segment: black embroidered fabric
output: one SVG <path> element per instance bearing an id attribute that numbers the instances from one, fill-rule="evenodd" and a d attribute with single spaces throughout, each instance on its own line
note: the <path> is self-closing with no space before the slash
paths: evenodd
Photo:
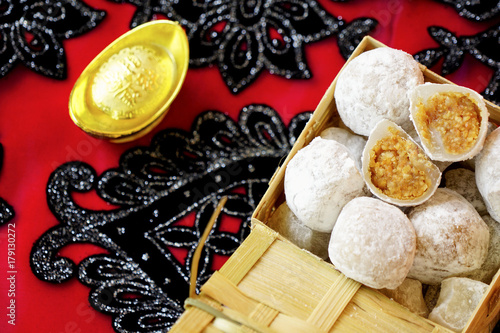
<path id="1" fill-rule="evenodd" d="M 148 21 L 152 19 L 154 14 L 161 14 L 182 24 L 188 35 L 190 50 L 190 67 L 195 68 L 216 65 L 231 92 L 237 94 L 254 82 L 263 70 L 290 79 L 308 79 L 312 77 L 304 52 L 304 45 L 336 34 L 342 55 L 347 59 L 362 38 L 375 28 L 377 21 L 370 18 L 361 18 L 348 23 L 340 17 L 331 16 L 316 0 L 296 0 L 292 1 L 274 0 L 242 1 L 229 0 L 219 1 L 150 1 L 146 3 L 136 0 L 124 0 L 138 7 L 131 21 L 131 28 Z"/>
<path id="2" fill-rule="evenodd" d="M 41 236 L 32 249 L 31 264 L 34 274 L 41 280 L 60 283 L 77 275 L 81 282 L 91 287 L 90 300 L 92 306 L 98 310 L 112 315 L 114 328 L 120 332 L 154 332 L 167 330 L 182 312 L 183 301 L 188 296 L 190 269 L 194 250 L 221 196 L 229 196 L 221 217 L 230 216 L 239 226 L 236 234 L 219 230 L 220 221 L 217 221 L 205 245 L 199 267 L 198 285 L 203 284 L 213 272 L 213 255 L 230 255 L 248 234 L 250 217 L 266 189 L 271 176 L 282 158 L 286 155 L 312 113 L 306 112 L 294 117 L 287 129 L 276 111 L 265 105 L 250 105 L 242 109 L 237 123 L 217 110 L 204 112 L 195 119 L 190 134 L 176 129 L 165 130 L 157 134 L 150 146 L 133 148 L 122 155 L 119 168 L 108 170 L 98 177 L 90 165 L 78 161 L 62 165 L 51 176 L 47 186 L 48 206 L 61 223 Z M 96 244 L 107 250 L 110 255 L 96 255 L 85 259 L 78 266 L 68 258 L 57 256 L 60 249 L 68 245 L 82 242 Z M 120 208 L 109 211 L 95 211 L 81 207 L 73 200 L 72 193 L 76 191 L 85 192 L 95 190 L 100 197 Z M 188 250 L 184 265 L 171 252 L 172 248 Z M 178 225 L 179 221 L 191 215 L 194 221 L 192 226 Z"/>
<path id="3" fill-rule="evenodd" d="M 471 36 L 458 36 L 443 27 L 435 26 L 428 27 L 428 32 L 432 37 L 440 46 L 436 48 L 427 49 L 419 52 L 414 55 L 415 59 L 428 67 L 434 66 L 440 59 L 444 59 L 441 69 L 441 74 L 445 76 L 455 71 L 462 65 L 465 55 L 469 54 L 482 63 L 494 70 L 494 74 L 490 80 L 488 85 L 482 94 L 488 100 L 496 104 L 500 104 L 500 91 L 499 87 L 500 79 L 500 45 L 498 41 L 500 34 L 500 24 L 492 27 L 487 30 Z"/>
<path id="4" fill-rule="evenodd" d="M 491 19 L 497 16 L 500 12 L 500 1 L 496 0 L 485 1 L 475 0 L 438 0 L 441 2 L 452 5 L 459 14 L 461 16 L 470 20 L 477 21 L 483 21 Z"/>
<path id="5" fill-rule="evenodd" d="M 0 9 L 0 77 L 5 76 L 17 63 L 21 63 L 36 72 L 51 78 L 60 79 L 66 79 L 66 58 L 62 41 L 82 34 L 94 28 L 105 17 L 105 12 L 92 9 L 81 1 L 74 0 L 41 1 L 29 0 L 25 1 L 13 0 L 3 0 Z"/>

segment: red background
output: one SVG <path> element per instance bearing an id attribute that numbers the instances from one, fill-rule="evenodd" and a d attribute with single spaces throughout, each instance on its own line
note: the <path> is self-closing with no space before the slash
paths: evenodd
<path id="1" fill-rule="evenodd" d="M 7 273 L 7 226 L 0 227 L 0 332 L 41 332 L 62 333 L 91 332 L 112 332 L 111 317 L 97 312 L 88 305 L 89 289 L 75 279 L 58 285 L 41 281 L 34 276 L 29 265 L 30 252 L 34 242 L 48 229 L 59 223 L 48 208 L 46 197 L 47 180 L 55 168 L 68 161 L 80 160 L 89 163 L 99 174 L 118 165 L 120 155 L 128 148 L 139 145 L 149 145 L 152 135 L 163 129 L 174 127 L 188 130 L 195 116 L 205 110 L 218 110 L 236 118 L 242 108 L 253 103 L 266 104 L 278 111 L 286 124 L 296 113 L 314 110 L 325 91 L 345 61 L 340 55 L 336 35 L 305 46 L 306 59 L 313 77 L 309 80 L 290 80 L 264 72 L 246 90 L 234 96 L 225 85 L 217 67 L 189 70 L 183 87 L 163 122 L 148 135 L 131 143 L 115 144 L 90 137 L 74 125 L 68 115 L 68 98 L 74 83 L 87 64 L 104 48 L 117 37 L 129 30 L 129 23 L 136 8 L 128 4 L 118 4 L 101 0 L 85 0 L 89 6 L 106 11 L 108 15 L 97 27 L 81 36 L 63 41 L 67 59 L 68 76 L 65 80 L 59 81 L 41 76 L 19 64 L 5 77 L 0 79 L 0 141 L 5 151 L 3 168 L 0 173 L 0 196 L 13 206 L 17 215 L 11 222 L 15 224 L 16 287 L 15 291 L 16 313 L 16 326 L 7 325 L 8 288 Z M 476 34 L 493 26 L 495 22 L 490 21 L 482 23 L 472 22 L 460 17 L 452 7 L 431 0 L 411 1 L 367 1 L 355 0 L 345 3 L 323 0 L 319 3 L 332 15 L 341 16 L 348 23 L 357 18 L 368 17 L 378 20 L 378 26 L 371 35 L 387 45 L 413 54 L 421 50 L 439 46 L 427 33 L 427 26 L 442 25 L 459 36 Z M 493 71 L 468 55 L 459 71 L 447 77 L 452 81 L 479 91 L 484 90 L 492 75 Z M 90 245 L 71 245 L 62 251 L 77 262 L 88 255 L 104 250 Z M 107 208 L 106 204 L 88 195 L 77 198 L 87 208 Z"/>

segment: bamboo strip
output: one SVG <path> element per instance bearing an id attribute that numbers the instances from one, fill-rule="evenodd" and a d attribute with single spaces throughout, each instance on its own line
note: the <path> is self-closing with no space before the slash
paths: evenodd
<path id="1" fill-rule="evenodd" d="M 305 321 L 330 287 L 336 277 L 339 273 L 333 269 L 331 265 L 312 255 L 308 252 L 304 251 L 287 241 L 278 239 L 260 259 L 258 263 L 238 285 L 245 294 L 285 314 Z M 256 232 L 265 226 L 261 226 L 252 232 Z"/>
<path id="2" fill-rule="evenodd" d="M 361 286 L 360 290 L 354 295 L 351 301 L 345 308 L 343 313 L 338 319 L 330 332 L 361 332 L 382 333 L 388 332 L 427 333 L 433 332 L 437 324 L 430 321 L 411 312 L 399 304 L 376 291 L 365 286 Z M 443 327 L 443 332 L 452 332 Z"/>
<path id="3" fill-rule="evenodd" d="M 264 304 L 260 303 L 258 303 L 256 307 L 252 313 L 250 313 L 250 317 L 260 323 L 265 324 L 269 327 L 274 320 L 279 314 L 278 311 Z"/>
<path id="4" fill-rule="evenodd" d="M 178 320 L 170 330 L 171 333 L 201 332 L 214 320 L 214 316 L 200 309 L 193 307 L 189 307 L 180 318 L 189 318 L 186 320 Z M 207 297 L 200 295 L 198 298 L 199 300 L 220 311 L 222 311 L 222 308 L 219 303 L 216 302 Z"/>
<path id="5" fill-rule="evenodd" d="M 223 307 L 223 313 L 233 319 L 242 323 L 246 328 L 242 326 L 238 329 L 253 329 L 254 332 L 261 333 L 286 333 L 290 332 L 297 333 L 326 333 L 313 325 L 294 317 L 284 315 L 280 313 L 271 324 L 269 328 L 263 326 L 256 323 L 248 317 L 227 307 Z"/>
<path id="6" fill-rule="evenodd" d="M 328 331 L 332 328 L 334 324 L 352 298 L 360 288 L 361 284 L 348 278 L 343 274 L 338 276 L 326 294 L 315 308 L 307 320 L 307 322 L 311 323 L 323 330 Z"/>
<path id="7" fill-rule="evenodd" d="M 248 315 L 253 312 L 259 303 L 256 301 L 248 297 L 239 289 L 219 272 L 215 272 L 207 282 L 203 285 L 201 289 L 203 293 L 211 297 L 220 303 L 230 308 L 243 314 Z"/>
<path id="8" fill-rule="evenodd" d="M 258 333 L 277 333 L 276 331 L 271 329 L 268 327 L 256 322 L 252 320 L 247 316 L 239 312 L 228 307 L 223 307 L 223 313 L 233 320 L 238 322 L 242 324 L 244 326 L 246 326 L 251 329 Z"/>
<path id="9" fill-rule="evenodd" d="M 436 326 L 431 333 L 451 333 L 453 332 L 441 326 Z"/>
<path id="10" fill-rule="evenodd" d="M 194 297 L 196 293 L 196 289 L 198 273 L 198 269 L 200 257 L 205 243 L 212 229 L 214 224 L 227 201 L 227 195 L 221 198 L 204 231 L 195 250 L 193 257 L 191 271 L 189 293 L 189 297 Z"/>
<path id="11" fill-rule="evenodd" d="M 274 325 L 273 329 L 282 332 L 287 332 L 291 329 L 295 331 L 296 326 L 290 326 L 291 317 L 280 313 L 276 310 L 251 298 L 243 293 L 238 287 L 233 284 L 220 273 L 215 272 L 212 276 L 202 288 L 202 292 L 206 295 L 211 297 L 225 306 L 223 312 L 227 311 L 232 313 L 233 311 L 242 315 L 248 325 L 250 321 L 254 321 L 257 327 L 270 326 L 277 317 L 281 317 L 278 322 L 283 326 Z M 307 328 L 306 332 L 317 331 L 318 329 L 315 325 L 306 323 L 302 320 L 299 327 Z M 294 324 L 295 325 L 299 319 L 295 319 Z"/>
<path id="12" fill-rule="evenodd" d="M 206 333 L 224 333 L 224 332 L 213 326 L 208 326 L 201 332 Z"/>
<path id="13" fill-rule="evenodd" d="M 271 325 L 271 328 L 281 333 L 291 333 L 289 332 L 298 333 L 327 333 L 315 327 L 307 322 L 294 317 L 278 315 Z"/>
<path id="14" fill-rule="evenodd" d="M 268 228 L 263 228 L 262 232 L 256 233 L 251 233 L 226 262 L 220 270 L 221 273 L 233 283 L 238 284 L 248 272 L 268 249 L 277 237 L 277 233 Z"/>

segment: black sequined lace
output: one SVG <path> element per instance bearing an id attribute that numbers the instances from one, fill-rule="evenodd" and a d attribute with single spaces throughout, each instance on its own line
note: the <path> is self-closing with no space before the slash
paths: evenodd
<path id="1" fill-rule="evenodd" d="M 5 76 L 17 63 L 21 63 L 36 72 L 46 76 L 58 79 L 66 79 L 66 59 L 62 41 L 82 34 L 94 28 L 106 16 L 103 11 L 94 10 L 78 0 L 41 1 L 29 0 L 24 1 L 14 0 L 2 0 L 0 7 L 0 77 Z"/>
<path id="2" fill-rule="evenodd" d="M 487 87 L 482 93 L 485 98 L 494 103 L 500 104 L 500 91 L 499 87 L 500 77 L 500 45 L 499 41 L 500 33 L 500 25 L 496 25 L 487 30 L 471 36 L 458 36 L 452 32 L 440 26 L 432 26 L 428 28 L 429 33 L 432 37 L 439 45 L 439 47 L 424 50 L 419 52 L 414 55 L 415 59 L 428 67 L 433 67 L 440 59 L 444 59 L 441 69 L 441 75 L 447 75 L 454 72 L 462 65 L 465 55 L 469 54 L 479 61 L 492 69 L 494 73 Z"/>
<path id="3" fill-rule="evenodd" d="M 162 14 L 170 19 L 180 22 L 186 29 L 190 44 L 190 67 L 218 66 L 223 79 L 230 91 L 236 94 L 248 87 L 265 70 L 288 79 L 307 79 L 312 77 L 304 52 L 304 45 L 337 34 L 341 54 L 347 59 L 362 38 L 376 26 L 377 21 L 370 18 L 361 18 L 348 23 L 340 17 L 335 17 L 326 12 L 318 2 L 313 0 L 295 0 L 291 1 L 273 0 L 241 1 L 232 0 L 214 1 L 149 1 L 125 0 L 138 7 L 129 26 L 133 27 L 153 19 L 154 14 Z"/>
<path id="4" fill-rule="evenodd" d="M 279 162 L 287 153 L 310 116 L 308 112 L 297 115 L 287 128 L 275 111 L 264 105 L 250 105 L 242 110 L 237 122 L 220 112 L 208 111 L 196 117 L 190 133 L 172 129 L 158 133 L 149 147 L 137 147 L 122 154 L 119 168 L 108 170 L 98 177 L 90 165 L 79 162 L 65 163 L 52 174 L 47 187 L 48 204 L 60 223 L 42 235 L 32 249 L 31 264 L 34 274 L 42 280 L 61 283 L 75 276 L 83 283 L 91 287 L 90 301 L 93 307 L 112 316 L 115 329 L 120 332 L 154 332 L 168 329 L 182 311 L 182 304 L 188 293 L 191 262 L 195 248 L 221 196 L 228 195 L 228 200 L 222 212 L 222 218 L 231 218 L 227 223 L 237 223 L 236 233 L 220 230 L 221 221 L 217 221 L 205 245 L 199 265 L 198 285 L 203 284 L 213 272 L 214 255 L 228 256 L 236 249 L 249 232 L 249 220 Z M 57 254 L 66 245 L 82 242 L 96 244 L 107 250 L 110 254 L 91 256 L 77 265 L 69 258 L 62 257 Z M 120 208 L 108 211 L 97 211 L 80 207 L 72 198 L 72 192 L 87 192 L 95 189 L 100 197 Z M 175 248 L 186 252 L 184 263 L 175 254 Z M 178 223 L 187 219 L 193 220 L 193 224 Z"/>

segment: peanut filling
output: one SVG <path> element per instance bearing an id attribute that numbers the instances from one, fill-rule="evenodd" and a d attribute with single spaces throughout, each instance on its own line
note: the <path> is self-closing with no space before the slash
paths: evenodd
<path id="1" fill-rule="evenodd" d="M 402 137 L 398 133 L 394 128 L 390 128 L 391 135 L 379 140 L 370 151 L 370 157 L 369 170 L 372 183 L 383 193 L 389 197 L 401 200 L 409 200 L 417 198 L 423 195 L 431 186 L 431 181 L 424 168 L 430 163 L 426 156 L 418 146 L 410 140 Z"/>
<path id="2" fill-rule="evenodd" d="M 416 120 L 419 125 L 420 132 L 422 139 L 428 146 L 432 146 L 432 133 L 438 132 L 441 137 L 443 145 L 447 153 L 457 155 L 469 151 L 475 144 L 479 134 L 481 119 L 480 112 L 477 105 L 466 94 L 454 92 L 437 93 L 429 99 L 426 104 L 419 103 L 416 115 Z"/>

